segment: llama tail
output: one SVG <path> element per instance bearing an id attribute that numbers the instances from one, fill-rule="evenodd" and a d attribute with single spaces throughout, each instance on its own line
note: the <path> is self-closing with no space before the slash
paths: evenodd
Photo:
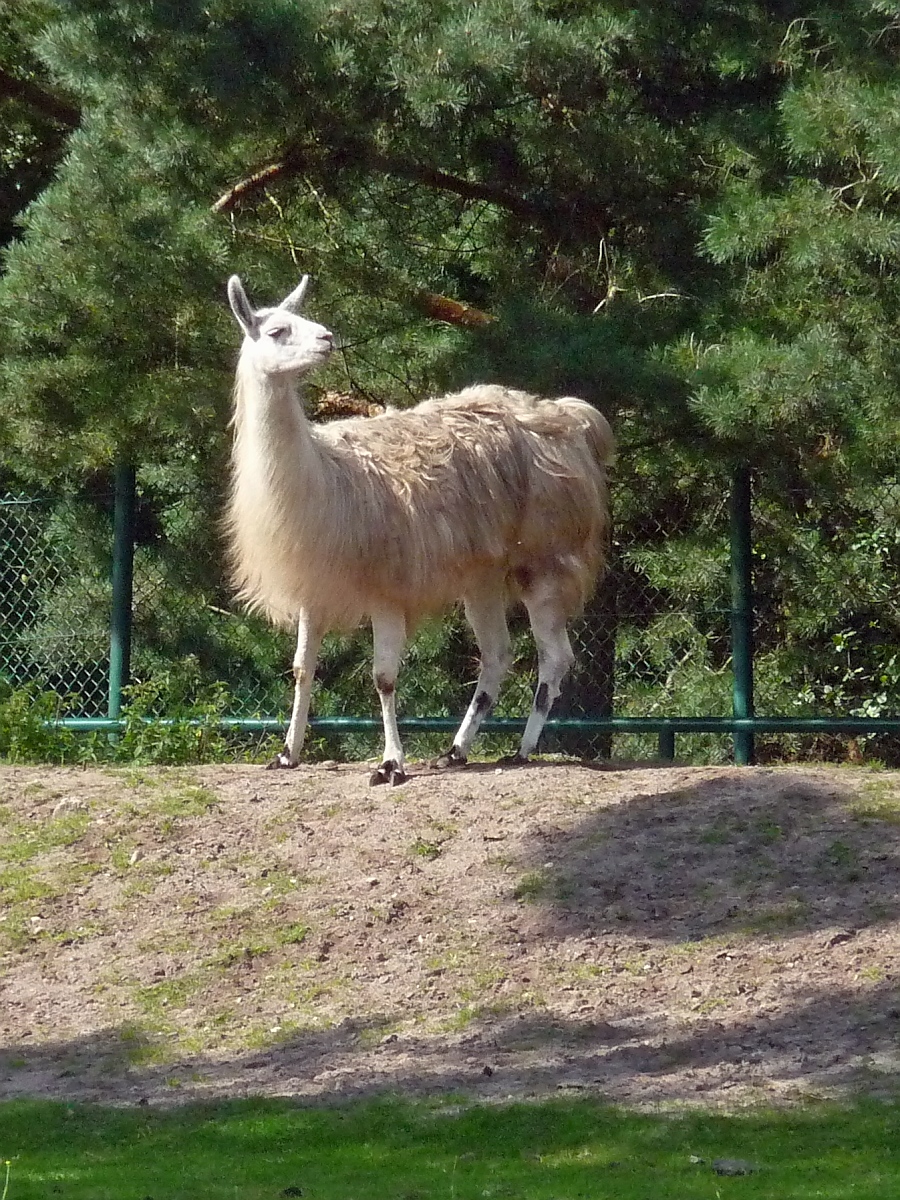
<path id="1" fill-rule="evenodd" d="M 596 460 L 602 466 L 612 465 L 615 460 L 615 437 L 607 420 L 593 405 L 574 397 L 562 397 L 555 402 L 571 412 L 583 429 Z"/>

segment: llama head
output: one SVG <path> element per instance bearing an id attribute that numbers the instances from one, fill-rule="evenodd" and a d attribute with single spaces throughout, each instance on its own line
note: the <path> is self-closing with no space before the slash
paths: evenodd
<path id="1" fill-rule="evenodd" d="M 333 348 L 333 335 L 324 327 L 299 316 L 297 312 L 308 286 L 308 276 L 304 276 L 299 285 L 277 307 L 253 310 L 239 277 L 235 274 L 228 281 L 228 296 L 232 311 L 245 336 L 241 355 L 252 362 L 258 370 L 271 375 L 302 375 L 328 360 Z"/>

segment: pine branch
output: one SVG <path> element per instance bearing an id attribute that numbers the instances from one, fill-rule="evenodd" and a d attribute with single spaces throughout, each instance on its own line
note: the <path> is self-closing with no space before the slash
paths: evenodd
<path id="1" fill-rule="evenodd" d="M 271 181 L 283 175 L 288 169 L 288 165 L 284 160 L 267 165 L 237 183 L 219 198 L 211 207 L 212 212 L 230 212 L 235 208 L 240 200 L 258 191 Z"/>
<path id="2" fill-rule="evenodd" d="M 479 328 L 493 322 L 496 318 L 482 310 L 439 294 L 423 291 L 416 296 L 417 303 L 425 315 L 434 320 L 464 328 Z"/>
<path id="3" fill-rule="evenodd" d="M 452 193 L 465 199 L 482 201 L 496 205 L 524 219 L 545 223 L 551 216 L 545 207 L 498 186 L 464 179 L 406 159 L 392 157 L 357 144 L 341 144 L 328 156 L 339 162 L 364 163 L 377 172 L 392 178 L 406 180 Z M 311 153 L 295 148 L 288 151 L 283 158 L 265 166 L 239 181 L 217 199 L 211 207 L 214 212 L 230 212 L 242 200 L 261 190 L 271 181 L 296 175 L 307 165 Z"/>
<path id="4" fill-rule="evenodd" d="M 81 118 L 80 109 L 62 98 L 29 81 L 15 76 L 0 67 L 0 98 L 10 97 L 20 101 L 38 113 L 70 128 L 74 128 L 79 125 Z"/>
<path id="5" fill-rule="evenodd" d="M 391 158 L 371 150 L 366 157 L 369 164 L 376 170 L 391 177 L 405 179 L 441 190 L 448 191 L 465 199 L 482 201 L 493 204 L 525 219 L 544 221 L 548 215 L 544 207 L 498 186 L 462 179 L 439 170 L 409 161 Z"/>

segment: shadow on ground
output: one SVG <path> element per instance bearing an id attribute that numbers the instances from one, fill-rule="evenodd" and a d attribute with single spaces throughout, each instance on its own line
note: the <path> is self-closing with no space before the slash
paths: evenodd
<path id="1" fill-rule="evenodd" d="M 837 772 L 815 775 L 762 769 L 737 771 L 649 794 L 639 794 L 622 803 L 590 810 L 589 815 L 565 828 L 539 828 L 522 858 L 523 868 L 532 872 L 520 885 L 524 900 L 531 900 L 545 915 L 547 936 L 559 936 L 560 928 L 615 931 L 678 942 L 726 934 L 781 935 L 840 927 L 854 930 L 895 920 L 900 914 L 900 805 L 874 791 L 870 794 L 851 792 Z"/>
<path id="2" fill-rule="evenodd" d="M 461 1036 L 448 1038 L 384 1035 L 390 1017 L 366 1021 L 348 1020 L 329 1030 L 302 1032 L 279 1044 L 234 1056 L 191 1055 L 160 1065 L 139 1061 L 129 1029 L 110 1029 L 99 1036 L 32 1047 L 25 1045 L 0 1047 L 0 1097 L 27 1096 L 138 1104 L 169 1103 L 228 1096 L 291 1095 L 335 1101 L 398 1090 L 414 1096 L 453 1092 L 489 1099 L 517 1099 L 579 1091 L 639 1106 L 704 1102 L 728 1103 L 730 1091 L 736 1102 L 787 1100 L 851 1091 L 882 1097 L 895 1095 L 900 1082 L 900 999 L 894 982 L 873 988 L 863 1000 L 854 989 L 813 994 L 781 1014 L 751 1016 L 727 1024 L 704 1020 L 691 1030 L 664 1017 L 635 1016 L 614 1022 L 568 1019 L 537 1011 L 479 1019 Z"/>

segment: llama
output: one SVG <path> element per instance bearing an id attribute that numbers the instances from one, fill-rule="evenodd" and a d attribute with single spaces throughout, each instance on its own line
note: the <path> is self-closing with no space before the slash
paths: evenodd
<path id="1" fill-rule="evenodd" d="M 396 716 L 395 689 L 403 648 L 420 620 L 462 601 L 480 652 L 480 669 L 473 697 L 451 746 L 433 765 L 463 766 L 480 725 L 492 708 L 512 659 L 506 612 L 515 599 L 524 603 L 538 650 L 538 684 L 514 763 L 528 761 L 574 657 L 566 626 L 583 605 L 603 564 L 608 526 L 606 467 L 613 457 L 613 435 L 605 418 L 588 403 L 570 397 L 549 401 L 501 386 L 479 385 L 405 409 L 311 425 L 304 412 L 297 382 L 330 358 L 334 336 L 325 328 L 298 315 L 309 276 L 277 307 L 253 310 L 238 276 L 228 280 L 229 303 L 244 335 L 235 377 L 231 495 L 227 518 L 233 584 L 243 604 L 298 634 L 293 662 L 294 701 L 283 749 L 269 768 L 297 767 L 307 724 L 311 688 L 321 639 L 329 629 L 352 629 L 368 617 L 373 628 L 373 674 L 384 722 L 384 755 L 370 782 L 398 784 L 408 779 Z"/>

